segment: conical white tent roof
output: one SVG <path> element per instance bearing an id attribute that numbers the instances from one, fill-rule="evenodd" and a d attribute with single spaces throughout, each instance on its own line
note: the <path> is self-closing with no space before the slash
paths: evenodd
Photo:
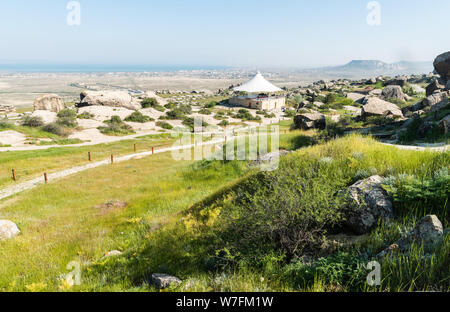
<path id="1" fill-rule="evenodd" d="M 251 80 L 245 83 L 244 84 L 233 89 L 235 91 L 241 91 L 250 93 L 267 92 L 276 92 L 281 91 L 283 90 L 275 86 L 269 82 L 264 78 L 260 72 L 258 72 Z"/>

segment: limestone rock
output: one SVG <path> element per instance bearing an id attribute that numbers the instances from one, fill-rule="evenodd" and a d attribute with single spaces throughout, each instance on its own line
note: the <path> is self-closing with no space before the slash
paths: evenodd
<path id="1" fill-rule="evenodd" d="M 0 241 L 3 240 L 11 239 L 20 234 L 20 230 L 18 228 L 16 224 L 11 221 L 7 220 L 0 220 Z"/>
<path id="2" fill-rule="evenodd" d="M 351 92 L 347 94 L 346 97 L 356 102 L 362 102 L 362 101 L 365 97 L 366 95 L 359 93 L 353 93 Z"/>
<path id="3" fill-rule="evenodd" d="M 102 106 L 119 107 L 126 108 L 132 110 L 137 110 L 141 108 L 140 102 L 132 97 L 128 92 L 122 91 L 83 91 L 80 95 L 80 103 L 77 105 L 81 107 L 86 106 Z"/>
<path id="4" fill-rule="evenodd" d="M 396 85 L 402 87 L 406 86 L 407 82 L 407 78 L 405 77 L 400 77 L 393 79 L 387 82 L 387 85 Z"/>
<path id="5" fill-rule="evenodd" d="M 179 278 L 165 274 L 155 273 L 156 274 L 152 274 L 151 280 L 152 284 L 156 286 L 159 289 L 163 289 L 175 284 L 176 285 L 180 284 L 182 282 Z"/>
<path id="6" fill-rule="evenodd" d="M 375 97 L 371 97 L 366 99 L 365 104 L 362 108 L 362 117 L 373 116 L 384 116 L 403 117 L 403 113 L 398 106 L 394 104 L 380 99 Z"/>
<path id="7" fill-rule="evenodd" d="M 377 255 L 378 258 L 380 258 L 395 252 L 404 252 L 408 250 L 413 243 L 418 244 L 423 244 L 424 249 L 428 250 L 432 247 L 437 243 L 441 241 L 443 237 L 443 228 L 442 224 L 438 218 L 434 215 L 427 215 L 419 221 L 411 231 L 407 233 L 405 237 L 402 238 L 393 244 L 388 247 Z"/>
<path id="8" fill-rule="evenodd" d="M 315 128 L 323 130 L 326 126 L 326 122 L 325 115 L 324 115 L 320 113 L 306 113 L 298 115 L 294 118 L 295 127 L 298 129 L 308 130 L 309 129 Z"/>
<path id="9" fill-rule="evenodd" d="M 375 175 L 363 180 L 361 180 L 350 186 L 345 196 L 346 202 L 346 215 L 347 213 L 346 225 L 358 234 L 364 234 L 371 230 L 376 224 L 377 220 L 381 217 L 389 219 L 394 216 L 392 202 L 391 202 L 387 193 L 381 186 L 382 180 L 382 176 Z"/>
<path id="10" fill-rule="evenodd" d="M 63 101 L 58 95 L 54 94 L 45 94 L 37 97 L 34 101 L 33 106 L 35 111 L 38 110 L 43 110 L 52 112 L 57 113 L 65 108 Z"/>

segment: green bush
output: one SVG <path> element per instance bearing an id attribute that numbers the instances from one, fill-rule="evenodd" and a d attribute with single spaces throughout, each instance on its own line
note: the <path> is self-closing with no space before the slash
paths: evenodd
<path id="1" fill-rule="evenodd" d="M 223 120 L 217 125 L 222 126 L 228 126 L 229 125 L 229 121 L 227 120 Z"/>
<path id="2" fill-rule="evenodd" d="M 0 129 L 10 129 L 14 126 L 13 125 L 8 119 L 4 118 L 2 119 L 0 119 Z"/>
<path id="3" fill-rule="evenodd" d="M 57 135 L 63 137 L 67 137 L 70 133 L 70 131 L 60 124 L 58 123 L 52 123 L 48 124 L 43 127 L 42 128 L 43 131 Z"/>
<path id="4" fill-rule="evenodd" d="M 119 116 L 112 116 L 110 120 L 104 122 L 108 125 L 106 127 L 104 126 L 98 127 L 98 130 L 102 133 L 106 135 L 111 135 L 118 136 L 127 135 L 135 133 L 131 126 L 128 125 L 123 122 Z"/>
<path id="5" fill-rule="evenodd" d="M 161 121 L 157 121 L 159 122 L 156 122 L 156 125 L 164 129 L 170 130 L 173 129 L 173 126 L 166 122 Z"/>
<path id="6" fill-rule="evenodd" d="M 76 117 L 79 119 L 91 119 L 95 117 L 94 115 L 88 112 L 84 112 L 80 114 Z"/>
<path id="7" fill-rule="evenodd" d="M 153 98 L 145 98 L 141 103 L 142 108 L 150 108 L 150 107 L 162 112 L 165 111 L 165 108 L 158 103 L 157 99 Z"/>
<path id="8" fill-rule="evenodd" d="M 44 124 L 44 122 L 42 118 L 38 116 L 27 116 L 23 119 L 22 124 L 23 126 L 34 127 L 42 127 Z"/>
<path id="9" fill-rule="evenodd" d="M 204 105 L 204 108 L 208 109 L 210 108 L 214 108 L 217 104 L 217 102 L 213 101 L 210 102 Z"/>
<path id="10" fill-rule="evenodd" d="M 132 114 L 125 118 L 125 121 L 132 122 L 140 123 L 144 123 L 152 121 L 154 121 L 154 119 L 148 116 L 144 115 L 141 112 L 137 111 L 136 111 L 132 113 Z"/>
<path id="11" fill-rule="evenodd" d="M 362 291 L 366 285 L 366 279 L 368 272 L 364 266 L 370 261 L 366 258 L 362 258 L 345 252 L 339 252 L 326 258 L 321 258 L 312 264 L 306 264 L 301 261 L 296 261 L 286 266 L 284 276 L 291 282 L 293 287 L 299 289 L 307 289 L 313 287 L 318 280 L 327 284 L 335 285 L 344 287 L 350 291 Z"/>
<path id="12" fill-rule="evenodd" d="M 447 166 L 435 172 L 431 177 L 419 178 L 413 175 L 405 175 L 391 176 L 385 179 L 384 184 L 385 189 L 389 192 L 393 199 L 396 207 L 396 211 L 400 214 L 411 213 L 411 207 L 415 207 L 414 211 L 426 214 L 435 214 L 441 217 L 441 219 L 446 219 L 448 224 L 450 215 L 449 211 L 450 183 L 450 172 Z"/>
<path id="13" fill-rule="evenodd" d="M 68 118 L 75 119 L 77 116 L 77 114 L 75 110 L 67 108 L 64 109 L 57 113 L 57 117 L 60 118 Z"/>
<path id="14" fill-rule="evenodd" d="M 261 119 L 261 117 L 257 115 L 255 116 L 252 115 L 248 110 L 244 109 L 239 109 L 236 115 L 235 114 L 235 118 L 244 120 L 244 121 L 248 120 L 249 121 L 260 121 Z"/>
<path id="15" fill-rule="evenodd" d="M 75 118 L 71 117 L 58 117 L 56 123 L 62 126 L 69 128 L 74 128 L 78 126 L 78 124 Z"/>
<path id="16" fill-rule="evenodd" d="M 213 112 L 209 109 L 204 108 L 198 111 L 200 112 L 197 113 L 204 115 L 211 115 L 212 113 Z"/>

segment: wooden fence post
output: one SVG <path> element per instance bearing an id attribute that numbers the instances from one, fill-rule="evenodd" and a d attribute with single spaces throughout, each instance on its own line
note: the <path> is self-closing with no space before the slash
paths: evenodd
<path id="1" fill-rule="evenodd" d="M 88 152 L 88 160 L 91 161 L 91 152 Z"/>
<path id="2" fill-rule="evenodd" d="M 12 169 L 12 176 L 14 181 L 18 180 L 16 178 L 16 176 L 15 169 Z"/>
<path id="3" fill-rule="evenodd" d="M 114 162 L 114 157 L 115 156 L 111 155 L 111 164 L 115 163 Z"/>
<path id="4" fill-rule="evenodd" d="M 134 144 L 134 150 L 136 153 L 137 149 L 136 144 Z"/>
<path id="5" fill-rule="evenodd" d="M 48 178 L 47 173 L 44 173 L 44 178 L 46 185 L 48 182 Z"/>
<path id="6" fill-rule="evenodd" d="M 154 147 L 152 147 L 152 155 L 154 155 Z"/>

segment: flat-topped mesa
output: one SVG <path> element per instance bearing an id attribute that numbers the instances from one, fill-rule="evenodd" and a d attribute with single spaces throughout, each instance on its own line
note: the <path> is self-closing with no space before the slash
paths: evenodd
<path id="1" fill-rule="evenodd" d="M 100 106 L 121 107 L 133 110 L 137 110 L 141 108 L 140 101 L 132 97 L 128 92 L 124 91 L 85 91 L 81 92 L 80 97 L 80 101 L 77 105 L 77 107 L 92 106 Z"/>

